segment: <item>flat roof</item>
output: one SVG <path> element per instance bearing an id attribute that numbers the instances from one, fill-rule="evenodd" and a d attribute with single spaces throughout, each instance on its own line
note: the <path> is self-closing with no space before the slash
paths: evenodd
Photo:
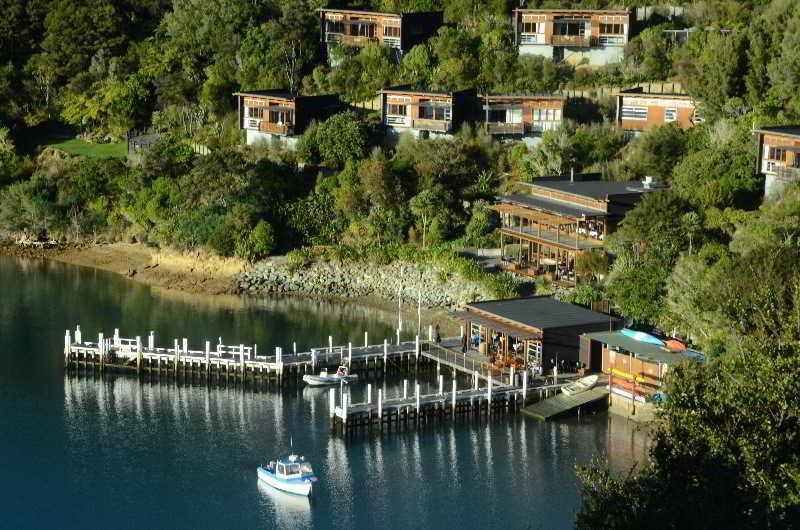
<path id="1" fill-rule="evenodd" d="M 513 10 L 514 12 L 527 13 L 572 13 L 574 14 L 579 13 L 602 14 L 621 14 L 630 15 L 630 10 L 609 10 L 587 9 L 565 9 L 523 8 L 518 8 Z"/>
<path id="2" fill-rule="evenodd" d="M 392 16 L 401 17 L 408 14 L 433 14 L 444 13 L 441 11 L 417 11 L 395 12 L 389 12 L 375 11 L 363 9 L 351 8 L 322 7 L 317 10 L 321 12 L 332 12 L 354 14 L 363 14 L 385 16 Z"/>
<path id="3" fill-rule="evenodd" d="M 785 136 L 800 137 L 800 125 L 795 126 L 786 126 L 764 127 L 755 130 L 755 132 L 770 134 L 775 134 Z"/>
<path id="4" fill-rule="evenodd" d="M 600 200 L 606 200 L 610 197 L 617 195 L 627 195 L 639 193 L 647 193 L 660 190 L 665 188 L 654 183 L 652 186 L 646 189 L 641 181 L 626 181 L 622 182 L 595 180 L 584 181 L 558 180 L 547 180 L 541 179 L 528 183 L 529 185 L 545 188 L 578 196 Z"/>
<path id="5" fill-rule="evenodd" d="M 488 94 L 480 95 L 480 97 L 489 99 L 494 98 L 505 98 L 528 99 L 543 99 L 541 98 L 567 100 L 565 95 L 553 93 L 492 93 Z"/>
<path id="6" fill-rule="evenodd" d="M 616 95 L 625 97 L 626 96 L 633 96 L 648 97 L 670 99 L 683 99 L 693 101 L 693 98 L 688 94 L 680 92 L 646 92 L 640 87 L 636 87 L 618 91 Z"/>
<path id="7" fill-rule="evenodd" d="M 542 211 L 549 212 L 564 216 L 577 218 L 586 217 L 604 217 L 608 215 L 605 211 L 574 205 L 561 201 L 522 194 L 512 194 L 510 195 L 500 196 L 496 197 L 496 200 Z"/>
<path id="8" fill-rule="evenodd" d="M 465 91 L 457 91 L 453 92 L 429 90 L 420 90 L 412 88 L 410 85 L 402 85 L 398 86 L 385 88 L 380 90 L 380 93 L 406 93 L 424 95 L 436 95 L 453 97 L 452 96 L 456 93 Z"/>
<path id="9" fill-rule="evenodd" d="M 609 332 L 596 332 L 582 334 L 584 336 L 607 345 L 613 348 L 618 348 L 633 354 L 635 358 L 656 363 L 670 365 L 675 364 L 687 358 L 703 359 L 703 354 L 694 350 L 689 349 L 682 351 L 675 351 L 668 348 L 649 343 L 636 340 L 618 331 L 611 331 Z"/>
<path id="10" fill-rule="evenodd" d="M 483 312 L 520 325 L 541 330 L 574 326 L 587 325 L 606 324 L 619 319 L 575 305 L 559 301 L 551 297 L 540 296 L 513 299 L 476 302 L 467 305 L 467 313 L 471 309 L 476 309 Z"/>

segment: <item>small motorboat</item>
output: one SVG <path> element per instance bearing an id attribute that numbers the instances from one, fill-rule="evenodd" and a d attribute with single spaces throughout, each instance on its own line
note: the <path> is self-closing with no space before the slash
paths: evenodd
<path id="1" fill-rule="evenodd" d="M 330 374 L 327 370 L 323 370 L 319 375 L 304 375 L 302 379 L 306 384 L 313 386 L 332 385 L 342 383 L 349 383 L 357 379 L 357 374 L 348 374 L 348 369 L 344 366 L 340 366 L 334 374 Z"/>
<path id="2" fill-rule="evenodd" d="M 584 377 L 574 382 L 562 387 L 561 390 L 564 394 L 571 396 L 584 392 L 594 387 L 598 379 L 598 375 L 589 375 L 591 376 Z"/>
<path id="3" fill-rule="evenodd" d="M 309 496 L 317 479 L 311 465 L 304 457 L 292 454 L 287 457 L 261 465 L 257 469 L 258 479 L 278 490 L 298 495 Z"/>

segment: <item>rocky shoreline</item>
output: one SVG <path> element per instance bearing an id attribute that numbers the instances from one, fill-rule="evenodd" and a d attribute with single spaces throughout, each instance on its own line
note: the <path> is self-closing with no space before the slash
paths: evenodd
<path id="1" fill-rule="evenodd" d="M 294 268 L 285 260 L 269 260 L 258 264 L 251 270 L 240 273 L 236 278 L 236 291 L 240 294 L 291 294 L 307 296 L 330 296 L 344 298 L 376 297 L 386 300 L 397 300 L 399 292 L 404 300 L 416 300 L 420 292 L 423 307 L 435 307 L 454 308 L 476 300 L 491 299 L 493 295 L 487 288 L 477 282 L 467 280 L 437 264 L 422 264 L 403 262 L 395 262 L 385 265 L 376 265 L 368 263 L 335 263 L 327 262 L 315 263 L 303 268 Z"/>

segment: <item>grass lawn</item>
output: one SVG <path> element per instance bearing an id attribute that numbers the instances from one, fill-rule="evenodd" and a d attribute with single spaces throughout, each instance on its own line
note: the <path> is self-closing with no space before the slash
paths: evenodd
<path id="1" fill-rule="evenodd" d="M 48 146 L 63 150 L 69 154 L 99 159 L 110 158 L 125 158 L 127 155 L 127 146 L 125 142 L 116 143 L 100 144 L 91 143 L 75 138 L 62 138 L 53 137 L 51 138 L 42 138 L 39 143 L 39 146 L 44 147 Z"/>

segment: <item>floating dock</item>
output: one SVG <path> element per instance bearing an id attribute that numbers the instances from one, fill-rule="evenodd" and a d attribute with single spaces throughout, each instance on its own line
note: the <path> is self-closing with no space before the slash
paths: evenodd
<path id="1" fill-rule="evenodd" d="M 608 389 L 602 386 L 600 386 L 572 396 L 559 392 L 555 395 L 523 408 L 522 413 L 543 421 L 550 420 L 569 413 L 575 411 L 579 414 L 581 409 L 588 406 L 608 399 Z"/>

